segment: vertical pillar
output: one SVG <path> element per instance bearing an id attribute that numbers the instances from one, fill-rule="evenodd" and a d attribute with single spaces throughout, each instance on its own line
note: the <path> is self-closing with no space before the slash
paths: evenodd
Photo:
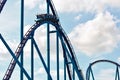
<path id="1" fill-rule="evenodd" d="M 62 40 L 63 41 L 62 39 L 61 44 L 62 42 L 63 51 L 64 63 L 64 80 L 66 80 L 66 59 L 65 55 L 66 53 L 64 47 Z"/>
<path id="2" fill-rule="evenodd" d="M 34 53 L 33 40 L 33 35 L 31 35 L 31 79 L 34 80 Z"/>
<path id="3" fill-rule="evenodd" d="M 118 66 L 116 66 L 116 69 L 115 80 L 119 80 L 120 79 L 119 70 Z"/>
<path id="4" fill-rule="evenodd" d="M 74 66 L 72 66 L 73 68 L 73 80 L 75 80 L 75 71 Z"/>
<path id="5" fill-rule="evenodd" d="M 24 39 L 23 38 L 23 34 L 24 28 L 23 30 L 24 24 L 24 0 L 21 0 L 21 28 L 20 35 L 21 39 L 20 40 Z M 23 72 L 21 68 L 20 73 L 20 80 L 23 80 Z M 20 60 L 23 67 L 23 51 L 21 51 L 21 59 Z"/>
<path id="6" fill-rule="evenodd" d="M 50 26 L 48 22 L 47 25 L 47 59 L 48 71 L 50 74 L 50 36 L 49 34 L 50 30 Z M 47 0 L 47 13 L 48 15 L 50 11 L 49 10 L 49 0 Z M 50 80 L 50 77 L 48 75 L 48 80 Z"/>
<path id="7" fill-rule="evenodd" d="M 57 52 L 57 80 L 59 80 L 59 41 L 58 32 L 56 32 L 56 44 L 57 50 L 56 48 Z"/>
<path id="8" fill-rule="evenodd" d="M 92 68 L 90 68 L 91 76 L 92 74 L 92 79 L 95 80 L 93 73 Z"/>
<path id="9" fill-rule="evenodd" d="M 90 64 L 87 70 L 86 75 L 86 80 L 90 80 L 90 74 L 91 64 Z"/>
<path id="10" fill-rule="evenodd" d="M 47 59 L 48 71 L 50 74 L 50 37 L 49 33 L 50 29 L 49 28 L 49 24 L 47 24 Z M 48 80 L 50 80 L 49 76 L 48 75 Z"/>
<path id="11" fill-rule="evenodd" d="M 66 61 L 64 57 L 64 80 L 66 80 Z"/>

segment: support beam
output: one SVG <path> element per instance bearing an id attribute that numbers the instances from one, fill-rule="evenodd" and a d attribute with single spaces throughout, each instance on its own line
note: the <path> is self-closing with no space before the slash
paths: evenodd
<path id="1" fill-rule="evenodd" d="M 92 68 L 90 68 L 91 76 L 92 74 L 92 79 L 95 80 L 93 73 Z"/>
<path id="2" fill-rule="evenodd" d="M 23 34 L 24 28 L 24 0 L 21 0 L 21 29 L 20 34 L 21 32 L 20 37 L 20 41 L 22 41 L 24 33 Z M 20 59 L 22 65 L 23 67 L 24 62 L 23 64 L 24 58 L 23 51 L 22 49 Z M 23 80 L 23 73 L 21 68 L 20 71 L 20 80 Z"/>
<path id="3" fill-rule="evenodd" d="M 64 80 L 66 80 L 66 62 L 64 57 Z"/>
<path id="4" fill-rule="evenodd" d="M 44 67 L 47 74 L 48 74 L 49 80 L 52 80 L 51 74 L 49 73 L 48 68 L 44 60 L 38 47 L 35 40 L 33 38 L 33 43 L 37 51 L 41 61 Z"/>
<path id="5" fill-rule="evenodd" d="M 31 35 L 31 79 L 34 80 L 34 53 L 33 40 L 33 35 Z"/>
<path id="6" fill-rule="evenodd" d="M 75 70 L 73 66 L 73 80 L 75 80 Z"/>
<path id="7" fill-rule="evenodd" d="M 72 80 L 72 75 L 70 71 L 71 70 L 69 64 L 68 65 L 69 61 L 68 63 L 68 57 L 70 57 L 71 61 L 72 60 L 70 55 L 69 54 L 69 52 L 66 47 L 66 45 L 65 45 L 62 37 L 60 36 L 59 36 L 61 40 L 63 50 L 64 60 L 64 67 L 65 71 L 67 67 L 67 69 L 69 78 L 69 80 Z M 66 78 L 66 73 L 64 71 L 65 76 Z M 69 56 L 68 56 L 66 55 L 69 55 Z M 65 77 L 64 79 L 66 79 Z M 67 53 L 68 53 L 68 54 L 67 54 Z"/>
<path id="8" fill-rule="evenodd" d="M 50 30 L 50 26 L 48 22 L 47 25 L 47 61 L 48 71 L 50 74 L 50 32 L 49 34 Z M 49 6 L 50 0 L 47 0 L 47 14 L 51 13 L 50 12 Z M 50 80 L 50 77 L 48 75 L 48 80 Z"/>
<path id="9" fill-rule="evenodd" d="M 21 69 L 22 71 L 29 80 L 32 80 L 25 69 L 24 69 L 22 65 L 18 60 L 16 56 L 15 56 L 13 52 L 8 45 L 0 33 L 0 38 L 10 53 L 11 55 L 14 59 L 18 65 Z"/>
<path id="10" fill-rule="evenodd" d="M 119 67 L 117 65 L 116 68 L 115 80 L 119 80 L 120 78 L 119 71 Z"/>
<path id="11" fill-rule="evenodd" d="M 57 55 L 56 53 L 57 57 L 57 80 L 59 80 L 59 75 L 60 77 L 59 72 L 59 41 L 58 32 L 56 32 L 56 47 L 57 53 L 56 51 Z"/>

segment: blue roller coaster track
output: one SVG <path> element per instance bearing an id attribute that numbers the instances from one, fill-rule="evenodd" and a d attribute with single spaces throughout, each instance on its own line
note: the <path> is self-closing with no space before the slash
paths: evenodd
<path id="1" fill-rule="evenodd" d="M 20 62 L 18 60 L 19 56 L 20 56 L 23 49 L 25 45 L 29 38 L 30 40 L 32 35 L 33 36 L 36 29 L 41 25 L 45 23 L 48 23 L 54 25 L 58 34 L 62 44 L 64 54 L 63 52 L 63 54 L 65 59 L 65 63 L 67 68 L 69 79 L 72 80 L 72 77 L 73 79 L 74 75 L 72 75 L 72 72 L 74 73 L 74 71 L 72 71 L 71 67 L 72 64 L 73 66 L 73 67 L 79 79 L 79 80 L 83 80 L 84 79 L 82 73 L 82 72 L 78 64 L 78 62 L 76 58 L 75 53 L 69 39 L 67 35 L 61 26 L 60 22 L 59 21 L 59 17 L 58 19 L 57 13 L 54 6 L 52 1 L 51 0 L 47 0 L 47 3 L 49 3 L 49 5 L 53 14 L 43 14 L 37 15 L 37 19 L 35 24 L 30 28 L 24 36 L 22 40 L 18 46 L 18 47 L 15 52 L 15 56 L 14 53 L 11 51 L 13 58 L 11 61 L 9 66 L 6 72 L 4 78 L 3 76 L 3 80 L 9 80 L 12 74 L 12 73 L 14 70 L 16 63 L 18 64 L 26 76 L 29 80 L 32 80 L 26 71 L 22 66 Z M 50 80 L 53 80 L 45 63 L 38 48 L 36 43 L 33 37 L 32 38 L 33 43 L 37 50 L 39 54 L 41 60 L 44 66 Z"/>
<path id="2" fill-rule="evenodd" d="M 28 40 L 29 38 L 30 40 L 31 35 L 33 35 L 36 29 L 41 25 L 45 23 L 48 23 L 54 25 L 57 30 L 59 34 L 59 38 L 61 39 L 62 45 L 65 51 L 66 53 L 67 48 L 68 47 L 70 51 L 69 53 L 68 50 L 66 54 L 65 52 L 64 55 L 69 55 L 67 56 L 68 57 L 64 56 L 66 59 L 66 61 L 68 60 L 67 58 L 70 57 L 71 61 L 71 62 L 73 65 L 75 69 L 75 72 L 76 70 L 78 76 L 80 80 L 83 80 L 83 75 L 82 77 L 81 71 L 76 60 L 77 60 L 75 56 L 75 52 L 74 54 L 73 49 L 70 42 L 68 42 L 69 40 L 66 34 L 62 28 L 61 25 L 58 24 L 58 20 L 59 21 L 55 16 L 48 14 L 44 14 L 40 15 L 37 15 L 38 19 L 34 25 L 28 30 L 20 44 L 19 43 L 17 50 L 16 48 L 15 55 L 18 60 L 18 56 L 19 57 L 21 52 L 23 49 L 25 45 Z M 13 71 L 16 64 L 16 61 L 13 59 L 12 59 L 9 66 L 3 79 L 3 80 L 7 80 L 11 78 L 10 77 Z M 44 65 L 46 72 L 48 72 L 47 66 L 45 64 L 42 58 L 41 59 Z M 34 44 L 36 47 L 37 49 L 37 46 L 35 40 L 33 39 Z M 50 79 L 51 80 L 52 80 L 52 78 L 49 73 Z M 70 71 L 69 67 L 68 68 Z M 71 80 L 71 75 L 70 78 Z M 69 62 L 65 62 L 67 63 Z"/>
<path id="3" fill-rule="evenodd" d="M 110 60 L 98 60 L 96 61 L 95 61 L 91 63 L 90 64 L 88 68 L 87 67 L 86 76 L 86 80 L 92 80 L 90 79 L 95 80 L 96 80 L 94 74 L 93 73 L 92 66 L 93 66 L 99 63 L 110 63 L 116 66 L 115 76 L 115 80 L 120 80 L 120 73 L 119 75 L 120 64 L 117 63 Z"/>
<path id="4" fill-rule="evenodd" d="M 46 0 L 47 4 L 47 13 L 45 14 L 38 14 L 36 15 L 37 19 L 35 20 L 35 24 L 32 26 L 30 28 L 23 37 L 23 29 L 21 29 L 21 41 L 18 46 L 15 52 L 14 53 L 8 45 L 4 38 L 3 38 L 1 34 L 0 33 L 0 38 L 10 53 L 13 58 L 12 59 L 2 80 L 10 80 L 11 77 L 16 65 L 17 64 L 21 70 L 20 79 L 23 80 L 23 74 L 25 75 L 28 80 L 34 80 L 34 50 L 32 49 L 36 49 L 36 50 L 41 61 L 46 72 L 48 79 L 49 80 L 54 80 L 52 74 L 51 76 L 50 67 L 50 35 L 51 33 L 55 33 L 57 34 L 56 36 L 57 40 L 56 38 L 57 49 L 56 47 L 57 53 L 57 71 L 56 69 L 57 75 L 57 80 L 60 80 L 59 61 L 59 54 L 62 54 L 64 59 L 64 80 L 68 79 L 71 80 L 85 80 L 83 74 L 82 70 L 81 70 L 78 62 L 77 59 L 75 52 L 69 39 L 67 35 L 61 25 L 60 22 L 57 12 L 53 3 L 52 0 Z M 34 36 L 36 30 L 44 24 L 47 24 L 47 58 L 47 64 L 43 57 L 41 52 L 38 46 Z M 24 60 L 20 61 L 19 60 L 20 55 L 22 60 L 23 50 L 29 39 L 30 41 L 31 39 L 31 72 L 29 76 L 29 74 L 26 70 L 23 65 L 23 61 Z M 86 80 L 90 80 L 90 73 L 93 76 L 91 67 L 95 64 L 101 62 L 108 62 L 112 63 L 117 66 L 116 72 L 116 76 L 115 80 L 120 80 L 119 75 L 119 69 L 120 65 L 112 61 L 106 60 L 99 60 L 90 64 L 87 70 L 86 76 Z M 24 13 L 24 0 L 22 0 L 23 2 L 20 4 L 22 4 L 21 9 L 22 7 L 21 14 L 21 26 L 24 26 L 23 25 L 24 18 L 23 11 Z M 1 12 L 7 0 L 2 0 L 0 3 L 0 12 Z M 63 53 L 59 53 L 59 41 L 61 42 L 61 46 L 62 46 Z M 51 26 L 49 25 L 53 25 L 55 27 L 55 31 L 50 31 L 49 27 Z M 93 80 L 95 80 L 94 77 L 93 78 Z M 51 14 L 50 12 L 51 9 Z M 20 27 L 22 28 L 24 27 Z"/>

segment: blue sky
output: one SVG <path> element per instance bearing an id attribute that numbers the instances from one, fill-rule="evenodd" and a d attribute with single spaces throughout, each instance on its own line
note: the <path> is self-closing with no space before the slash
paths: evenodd
<path id="1" fill-rule="evenodd" d="M 120 0 L 89 0 L 91 1 L 85 0 L 53 0 L 59 16 L 60 17 L 60 21 L 64 29 L 68 35 L 71 41 L 77 56 L 78 61 L 80 66 L 84 73 L 85 75 L 85 72 L 89 64 L 90 63 L 96 60 L 101 59 L 107 59 L 120 63 L 120 33 L 120 14 L 119 16 L 120 10 Z M 8 0 L 1 14 L 0 15 L 0 32 L 5 39 L 8 43 L 14 52 L 16 48 L 20 41 L 20 0 L 18 0 L 14 1 Z M 25 32 L 35 23 L 34 21 L 36 18 L 35 14 L 46 13 L 46 5 L 45 0 L 25 0 L 25 17 L 24 26 L 25 26 L 24 30 Z M 101 64 L 102 65 L 95 66 L 94 70 L 95 72 L 99 69 L 100 69 L 96 76 L 98 80 L 112 80 L 114 71 L 115 71 L 114 66 L 108 64 L 108 66 L 105 66 Z M 3 45 L 1 41 L 0 44 L 0 78 L 1 80 L 10 62 L 11 58 L 11 57 L 7 50 Z M 35 36 L 35 40 L 36 39 L 39 45 L 41 52 L 45 53 L 46 51 L 46 29 L 43 24 L 42 27 L 37 30 Z M 44 76 L 39 80 L 44 80 L 45 73 L 42 65 L 39 61 L 38 55 L 36 53 L 35 56 L 35 80 L 37 80 L 41 77 L 38 76 L 40 75 Z M 30 61 L 30 56 L 28 48 L 30 48 L 30 46 L 29 42 L 28 42 L 25 48 L 25 66 L 28 72 L 29 71 L 30 71 L 29 65 Z M 55 57 L 55 51 L 57 50 L 54 50 L 55 46 L 54 40 L 56 35 L 52 35 L 51 38 L 51 54 L 51 62 L 55 64 L 56 60 L 52 58 Z M 12 80 L 18 79 L 19 74 L 18 70 L 19 70 L 17 65 L 16 68 L 12 76 Z M 61 57 L 60 61 L 61 65 L 60 73 L 62 78 L 63 69 L 62 64 L 63 60 L 62 55 L 60 55 Z M 51 72 L 54 78 L 56 78 L 56 76 L 55 67 L 51 65 L 52 70 Z M 43 55 L 46 60 L 45 54 L 43 54 Z M 52 30 L 55 27 L 51 27 Z M 105 76 L 104 74 L 110 74 Z"/>

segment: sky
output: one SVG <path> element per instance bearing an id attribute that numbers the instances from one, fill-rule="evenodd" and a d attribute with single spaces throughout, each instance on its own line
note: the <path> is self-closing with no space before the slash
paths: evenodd
<path id="1" fill-rule="evenodd" d="M 61 24 L 63 28 L 69 37 L 75 51 L 80 67 L 84 74 L 84 78 L 88 65 L 93 62 L 100 59 L 106 59 L 111 60 L 115 62 L 120 63 L 120 32 L 120 14 L 119 16 L 120 10 L 120 0 L 53 0 L 60 19 Z M 8 0 L 5 5 L 1 14 L 0 15 L 0 33 L 7 42 L 11 49 L 15 52 L 15 50 L 20 42 L 20 0 Z M 35 22 L 36 18 L 36 14 L 46 13 L 46 1 L 44 0 L 25 0 L 24 23 L 24 34 Z M 114 80 L 115 68 L 115 66 L 111 64 L 107 63 L 101 63 L 99 64 L 94 66 L 93 71 L 94 71 L 96 80 Z M 0 79 L 2 79 L 12 58 L 2 42 L 1 40 L 0 42 Z M 46 29 L 45 25 L 43 25 L 35 31 L 35 39 L 39 46 L 43 56 L 46 61 L 46 58 Z M 45 80 L 46 78 L 46 74 L 37 54 L 35 50 L 35 58 L 34 56 L 35 62 L 35 80 Z M 51 63 L 51 73 L 53 78 L 56 79 L 56 61 L 55 46 L 56 48 L 55 39 L 55 34 L 52 34 L 50 38 L 51 44 L 51 61 L 54 65 L 54 67 Z M 25 54 L 26 53 L 24 58 L 25 62 L 24 61 L 25 68 L 29 73 L 30 71 L 30 41 L 28 41 L 24 49 Z M 19 68 L 17 65 L 12 75 L 11 80 L 14 80 L 19 79 Z M 63 80 L 63 61 L 62 54 L 60 54 L 60 76 L 61 76 L 60 80 Z M 54 30 L 56 29 L 52 26 L 51 26 L 50 30 Z M 60 49 L 60 53 L 62 53 L 61 47 Z"/>

